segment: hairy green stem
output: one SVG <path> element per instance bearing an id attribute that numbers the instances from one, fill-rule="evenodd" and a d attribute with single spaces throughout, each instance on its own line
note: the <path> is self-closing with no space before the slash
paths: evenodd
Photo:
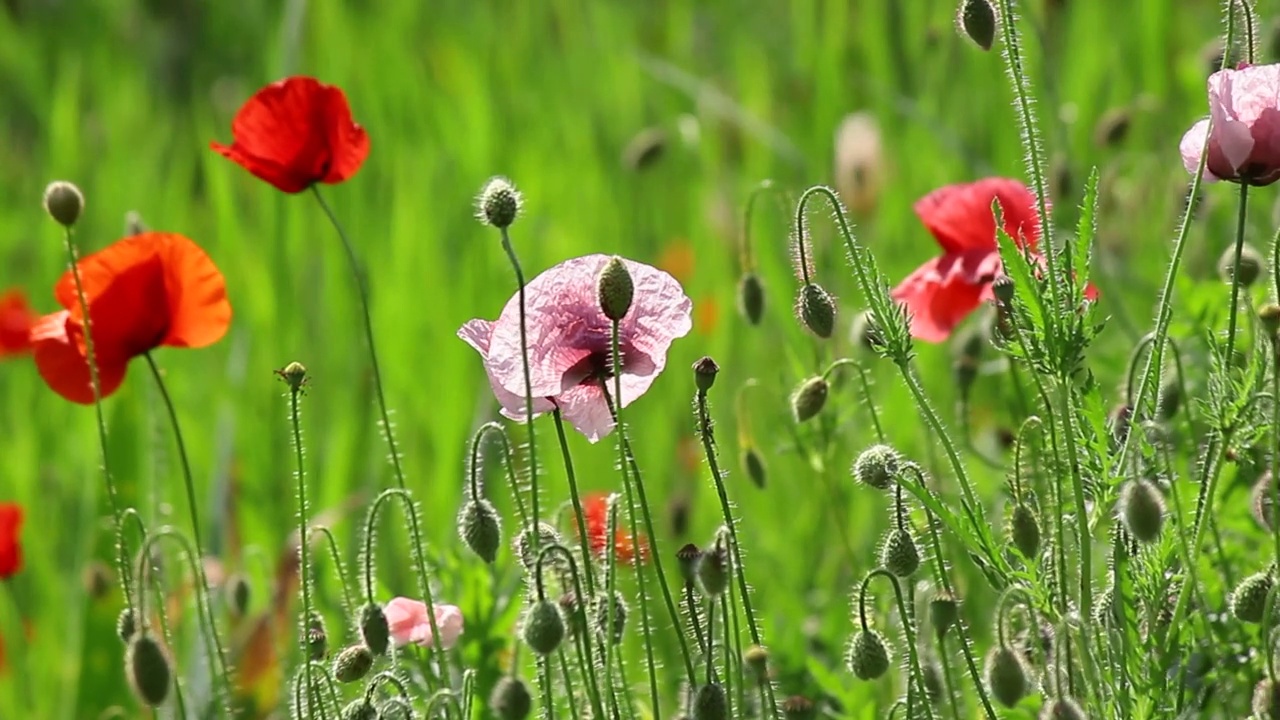
<path id="1" fill-rule="evenodd" d="M 584 566 L 584 573 L 588 594 L 594 594 L 595 584 L 593 564 L 584 513 L 571 454 L 568 445 L 561 412 L 558 406 L 553 413 L 554 422 L 570 492 L 571 502 L 574 511 L 575 519 Z"/>
<path id="2" fill-rule="evenodd" d="M 308 528 L 308 518 L 309 514 L 299 407 L 300 385 L 295 383 L 290 389 L 290 409 L 292 436 L 295 453 L 299 524 L 300 572 L 301 595 L 303 606 L 303 614 L 300 620 L 299 643 L 305 656 L 308 643 L 308 626 L 313 615 L 311 592 L 311 577 L 309 553 L 310 535 Z M 308 689 L 307 696 L 308 711 L 310 711 L 310 693 L 315 686 L 312 675 L 310 661 L 304 664 L 304 679 Z"/>
<path id="3" fill-rule="evenodd" d="M 516 277 L 518 288 L 518 306 L 522 370 L 524 383 L 525 421 L 527 427 L 531 507 L 535 525 L 531 540 L 533 551 L 538 552 L 541 538 L 536 525 L 540 518 L 539 509 L 540 494 L 539 492 L 536 435 L 534 423 L 534 406 L 528 348 L 526 283 L 522 268 L 512 245 L 507 227 L 500 227 L 500 233 L 502 246 Z"/>

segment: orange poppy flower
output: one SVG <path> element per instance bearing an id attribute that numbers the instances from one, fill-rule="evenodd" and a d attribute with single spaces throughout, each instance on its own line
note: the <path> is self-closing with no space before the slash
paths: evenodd
<path id="1" fill-rule="evenodd" d="M 587 537 L 592 553 L 598 557 L 603 557 L 609 548 L 608 529 L 608 496 L 603 493 L 591 493 L 582 498 L 584 521 L 587 527 Z M 617 529 L 613 541 L 613 551 L 618 562 L 631 565 L 645 562 L 648 557 L 648 540 L 643 534 L 633 535 L 621 529 Z"/>
<path id="2" fill-rule="evenodd" d="M 109 396 L 122 384 L 130 359 L 160 347 L 203 347 L 218 341 L 228 329 L 232 312 L 226 294 L 223 276 L 206 253 L 188 238 L 174 233 L 148 232 L 122 240 L 77 262 L 91 319 L 92 337 L 103 398 Z M 64 310 L 40 318 L 31 329 L 29 339 L 38 371 L 52 389 L 73 402 L 88 404 L 94 402 L 84 330 L 84 319 L 70 270 L 55 284 L 55 297 Z"/>
<path id="3" fill-rule="evenodd" d="M 30 331 L 35 321 L 35 316 L 28 305 L 25 297 L 20 291 L 12 290 L 0 293 L 0 358 L 30 351 Z"/>

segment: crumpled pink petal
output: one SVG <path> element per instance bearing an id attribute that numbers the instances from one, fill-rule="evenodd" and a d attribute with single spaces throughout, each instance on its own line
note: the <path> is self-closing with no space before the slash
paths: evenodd
<path id="1" fill-rule="evenodd" d="M 413 643 L 428 649 L 435 644 L 426 603 L 402 597 L 395 597 L 382 608 L 388 623 L 392 640 L 397 647 Z M 436 623 L 440 631 L 441 647 L 447 649 L 453 647 L 464 630 L 464 618 L 459 608 L 452 605 L 434 605 L 434 610 Z"/>
<path id="2" fill-rule="evenodd" d="M 494 323 L 478 319 L 474 319 L 464 324 L 458 331 L 458 336 L 479 352 L 484 362 L 491 389 L 501 406 L 501 411 L 504 416 L 516 421 L 524 421 L 527 411 L 523 393 L 517 394 L 508 391 L 498 383 L 489 367 L 489 349 Z M 553 411 L 555 405 L 545 398 L 535 397 L 533 404 L 533 417 Z"/>
<path id="3" fill-rule="evenodd" d="M 1179 148 L 1187 171 L 1194 173 L 1199 164 L 1201 147 L 1206 149 L 1206 176 L 1209 180 L 1222 179 L 1256 185 L 1266 185 L 1280 179 L 1280 65 L 1262 65 L 1223 70 L 1215 73 L 1207 81 L 1211 126 L 1204 120 L 1198 121 L 1184 136 Z M 1206 133 L 1209 141 L 1205 147 Z"/>

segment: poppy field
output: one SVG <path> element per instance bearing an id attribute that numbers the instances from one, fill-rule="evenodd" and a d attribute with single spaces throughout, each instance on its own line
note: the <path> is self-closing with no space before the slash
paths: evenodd
<path id="1" fill-rule="evenodd" d="M 1277 632 L 1280 539 L 1280 199 L 1280 9 L 1264 1 L 949 0 L 945 2 L 629 3 L 131 3 L 10 0 L 0 13 L 0 499 L 0 718 L 420 718 L 520 720 L 1115 719 L 1280 718 Z"/>

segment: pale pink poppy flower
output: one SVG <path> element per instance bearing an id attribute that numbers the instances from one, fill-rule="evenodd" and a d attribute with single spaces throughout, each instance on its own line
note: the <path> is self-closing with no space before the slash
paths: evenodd
<path id="1" fill-rule="evenodd" d="M 1271 184 L 1280 179 L 1280 65 L 1262 65 L 1223 70 L 1212 74 L 1208 80 L 1210 117 L 1196 123 L 1184 136 L 1180 144 L 1180 150 L 1187 172 L 1195 173 L 1199 165 L 1202 147 L 1206 153 L 1204 178 L 1208 181 L 1223 180 L 1259 186 Z M 1206 134 L 1209 143 L 1205 149 Z"/>
<path id="2" fill-rule="evenodd" d="M 415 644 L 425 648 L 433 647 L 434 641 L 430 620 L 426 604 L 422 602 L 402 597 L 395 597 L 382 608 L 388 623 L 391 637 L 396 646 Z M 454 646 L 464 629 L 464 620 L 460 609 L 454 605 L 434 605 L 435 620 L 440 632 L 443 650 Z"/>
<path id="3" fill-rule="evenodd" d="M 612 256 L 595 254 L 568 260 L 541 273 L 526 285 L 527 327 L 531 384 L 535 416 L 559 408 L 565 420 L 594 443 L 611 432 L 614 424 L 600 383 L 607 380 L 610 394 L 615 391 L 611 375 L 611 324 L 601 311 L 597 297 L 597 277 Z M 674 277 L 649 265 L 623 259 L 634 283 L 633 304 L 618 326 L 622 361 L 620 405 L 625 407 L 645 393 L 665 366 L 667 353 L 674 340 L 684 336 L 692 329 L 692 303 Z M 526 415 L 520 332 L 518 294 L 512 296 L 496 321 L 472 320 L 463 325 L 457 334 L 482 355 L 492 390 L 501 405 L 503 416 L 522 421 Z"/>

